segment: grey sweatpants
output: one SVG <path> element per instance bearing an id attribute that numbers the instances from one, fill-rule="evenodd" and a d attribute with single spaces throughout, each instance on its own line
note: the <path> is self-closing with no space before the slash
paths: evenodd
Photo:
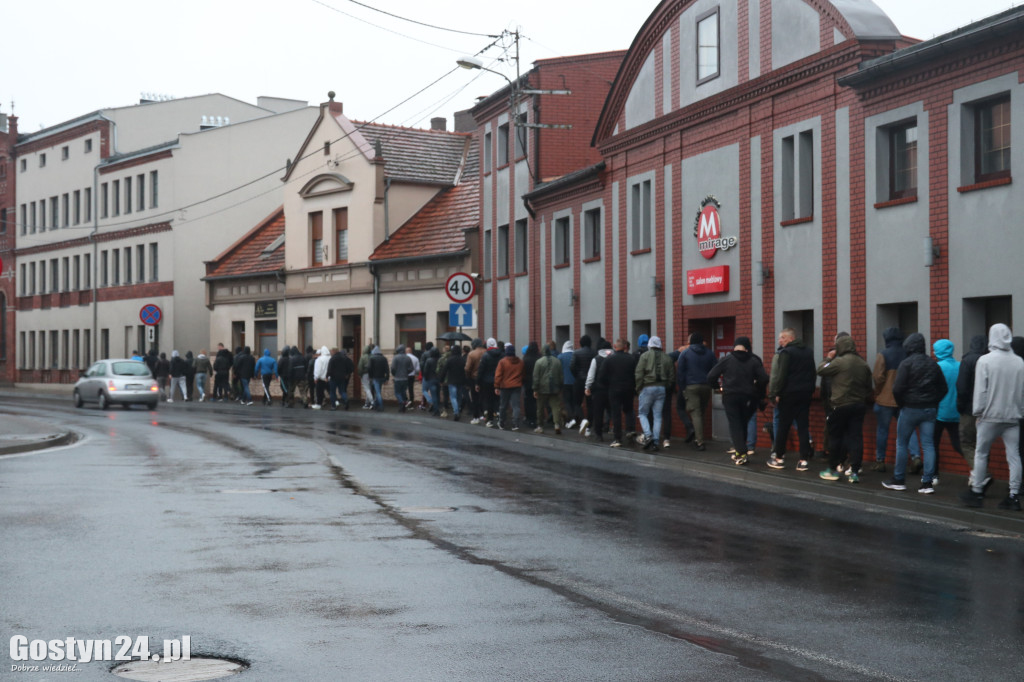
<path id="1" fill-rule="evenodd" d="M 977 441 L 972 478 L 973 483 L 972 488 L 975 493 L 982 493 L 981 483 L 986 477 L 990 446 L 997 437 L 1001 437 L 1004 443 L 1009 471 L 1009 493 L 1015 496 L 1019 494 L 1022 480 L 1022 465 L 1019 453 L 1019 447 L 1020 428 L 1017 422 L 1009 423 L 991 422 L 978 420 L 977 425 Z"/>

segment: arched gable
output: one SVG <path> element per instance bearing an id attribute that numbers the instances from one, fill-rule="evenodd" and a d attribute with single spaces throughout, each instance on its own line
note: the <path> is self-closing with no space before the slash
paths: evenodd
<path id="1" fill-rule="evenodd" d="M 351 191 L 354 185 L 352 181 L 340 173 L 323 173 L 317 175 L 308 181 L 299 191 L 299 196 L 306 198 L 320 196 L 334 193 Z"/>

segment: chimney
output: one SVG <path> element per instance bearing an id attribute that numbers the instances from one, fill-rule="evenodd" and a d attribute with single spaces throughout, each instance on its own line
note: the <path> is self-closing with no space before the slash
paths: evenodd
<path id="1" fill-rule="evenodd" d="M 447 121 L 445 117 L 432 117 L 430 122 L 431 126 L 430 129 L 434 131 L 447 131 Z"/>
<path id="2" fill-rule="evenodd" d="M 4 133 L 8 132 L 8 119 L 6 114 L 0 113 L 0 133 Z"/>
<path id="3" fill-rule="evenodd" d="M 469 109 L 455 112 L 455 132 L 472 132 L 476 130 L 477 126 L 476 122 Z"/>
<path id="4" fill-rule="evenodd" d="M 333 98 L 337 95 L 333 90 L 328 92 L 329 102 L 327 103 L 331 115 L 341 115 L 343 112 L 343 104 L 340 102 L 335 102 Z"/>

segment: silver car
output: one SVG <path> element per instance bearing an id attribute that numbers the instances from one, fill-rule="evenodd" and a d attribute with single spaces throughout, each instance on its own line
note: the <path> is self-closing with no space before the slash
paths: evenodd
<path id="1" fill-rule="evenodd" d="M 102 410 L 118 403 L 127 410 L 133 404 L 142 404 L 156 410 L 159 399 L 159 388 L 145 362 L 129 359 L 107 359 L 95 362 L 84 372 L 74 386 L 73 395 L 75 407 L 82 407 L 85 402 L 96 402 Z"/>

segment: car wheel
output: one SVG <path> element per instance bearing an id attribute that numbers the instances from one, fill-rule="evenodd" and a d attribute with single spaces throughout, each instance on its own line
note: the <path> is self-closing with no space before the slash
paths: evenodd
<path id="1" fill-rule="evenodd" d="M 123 402 L 122 407 L 125 410 L 129 410 L 131 406 L 131 404 L 129 403 L 124 403 Z"/>
<path id="2" fill-rule="evenodd" d="M 84 402 L 79 391 L 76 389 L 73 394 L 73 400 L 75 408 L 83 408 Z"/>
<path id="3" fill-rule="evenodd" d="M 157 410 L 158 402 L 152 402 L 147 405 L 148 409 L 152 411 L 153 411 Z"/>
<path id="4" fill-rule="evenodd" d="M 109 399 L 105 392 L 101 391 L 98 395 L 98 405 L 101 410 L 105 410 L 109 408 L 110 404 Z"/>

